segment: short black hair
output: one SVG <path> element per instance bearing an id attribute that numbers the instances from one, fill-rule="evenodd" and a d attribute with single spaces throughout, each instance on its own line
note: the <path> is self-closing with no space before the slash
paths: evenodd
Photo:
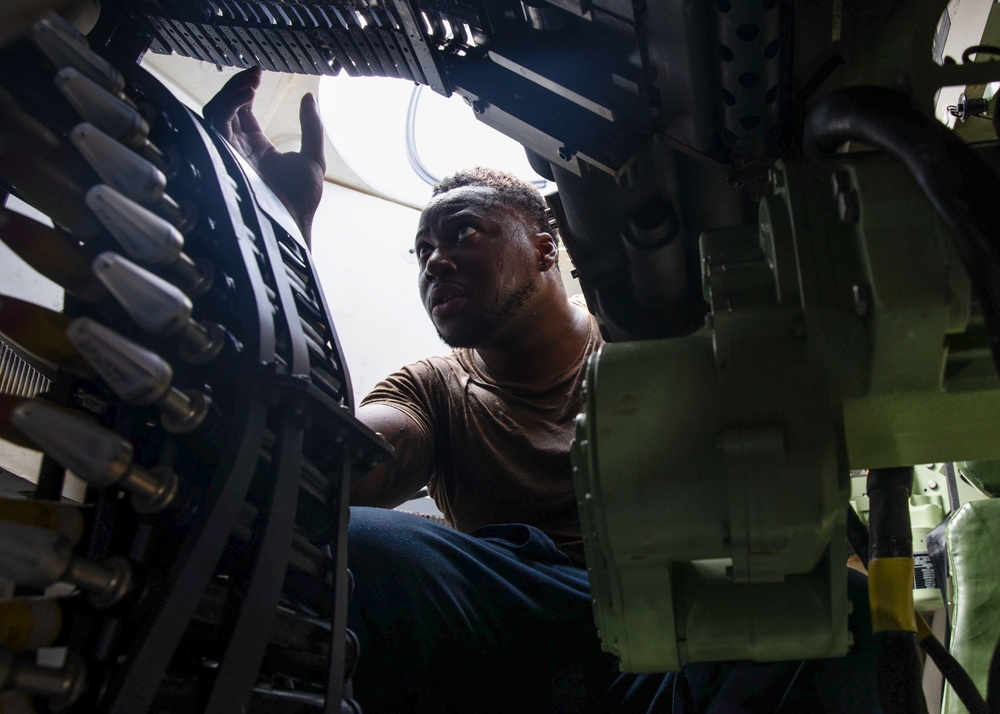
<path id="1" fill-rule="evenodd" d="M 457 188 L 468 186 L 481 186 L 493 189 L 505 200 L 521 209 L 526 218 L 534 222 L 538 231 L 551 232 L 547 214 L 547 204 L 541 192 L 529 182 L 507 172 L 479 166 L 461 170 L 441 180 L 432 188 L 432 197 Z"/>

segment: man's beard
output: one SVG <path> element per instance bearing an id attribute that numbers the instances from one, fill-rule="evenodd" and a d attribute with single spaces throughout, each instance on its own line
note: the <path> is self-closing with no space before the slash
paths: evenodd
<path id="1" fill-rule="evenodd" d="M 539 290 L 536 282 L 529 282 L 511 294 L 501 303 L 489 309 L 471 324 L 456 325 L 452 329 L 452 334 L 447 335 L 437 328 L 439 336 L 445 344 L 453 348 L 474 348 L 482 345 L 523 305 Z"/>

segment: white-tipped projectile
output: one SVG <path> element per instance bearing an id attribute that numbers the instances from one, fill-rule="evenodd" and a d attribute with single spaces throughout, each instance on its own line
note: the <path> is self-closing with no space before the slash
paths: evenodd
<path id="1" fill-rule="evenodd" d="M 92 486 L 99 488 L 117 485 L 132 495 L 133 505 L 138 512 L 149 513 L 161 510 L 170 504 L 177 494 L 178 478 L 172 470 L 161 468 L 146 470 L 133 463 L 133 446 L 116 432 L 99 425 L 84 417 L 37 400 L 26 400 L 13 411 L 11 418 L 15 426 L 29 437 L 54 459 Z"/>
<path id="2" fill-rule="evenodd" d="M 202 424 L 208 412 L 209 399 L 197 390 L 181 390 L 171 387 L 173 371 L 169 364 L 154 352 L 146 349 L 90 318 L 82 317 L 71 322 L 66 335 L 79 352 L 119 397 L 132 404 L 143 405 L 155 404 L 161 411 L 161 422 L 166 430 L 176 433 L 191 431 Z"/>
<path id="3" fill-rule="evenodd" d="M 208 361 L 217 355 L 223 346 L 225 333 L 222 327 L 214 323 L 201 323 L 191 318 L 193 306 L 189 298 L 176 286 L 113 252 L 106 252 L 99 255 L 93 262 L 92 270 L 104 285 L 115 297 L 138 325 L 152 334 L 179 335 L 181 357 L 186 361 L 198 363 Z"/>
<path id="4" fill-rule="evenodd" d="M 102 184 L 91 188 L 85 195 L 86 204 L 111 234 L 122 246 L 131 258 L 142 264 L 150 266 L 162 266 L 171 264 L 180 256 L 184 243 L 183 235 L 169 222 L 109 186 Z"/>
<path id="5" fill-rule="evenodd" d="M 103 87 L 72 67 L 65 67 L 56 73 L 54 83 L 84 120 L 96 126 L 112 137 L 135 149 L 145 143 L 149 132 L 149 125 L 138 111 L 120 98 L 112 94 Z"/>
<path id="6" fill-rule="evenodd" d="M 119 95 L 124 89 L 124 77 L 113 65 L 90 49 L 85 41 L 81 43 L 79 31 L 72 35 L 66 28 L 67 23 L 54 22 L 51 14 L 34 23 L 30 34 L 35 44 L 58 70 L 68 67 L 76 70 L 106 90 Z"/>
<path id="7" fill-rule="evenodd" d="M 106 184 L 132 200 L 142 203 L 153 203 L 163 196 L 166 184 L 166 177 L 155 165 L 92 124 L 85 122 L 74 127 L 69 136 L 72 143 Z"/>
<path id="8" fill-rule="evenodd" d="M 87 591 L 94 606 L 101 608 L 109 607 L 120 601 L 131 590 L 133 579 L 131 568 L 123 558 L 112 558 L 103 563 L 98 563 L 76 556 L 68 544 L 54 532 L 17 523 L 0 521 L 0 575 L 16 584 L 33 587 L 45 587 L 56 582 L 69 582 Z"/>

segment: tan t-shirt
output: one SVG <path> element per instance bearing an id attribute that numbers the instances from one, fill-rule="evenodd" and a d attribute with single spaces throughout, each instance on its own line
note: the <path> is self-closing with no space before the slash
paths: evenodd
<path id="1" fill-rule="evenodd" d="M 569 451 L 573 435 L 575 418 L 582 408 L 580 397 L 587 358 L 602 342 L 596 321 L 591 317 L 591 336 L 574 364 L 550 387 L 540 390 L 494 380 L 477 365 L 472 348 L 455 349 L 450 355 L 425 359 L 400 370 L 379 383 L 361 403 L 389 405 L 407 414 L 422 428 L 433 446 L 435 459 L 427 489 L 449 523 L 462 532 L 470 532 L 482 526 L 506 523 L 525 523 L 541 529 L 580 566 L 584 563 L 581 529 L 573 485 Z"/>

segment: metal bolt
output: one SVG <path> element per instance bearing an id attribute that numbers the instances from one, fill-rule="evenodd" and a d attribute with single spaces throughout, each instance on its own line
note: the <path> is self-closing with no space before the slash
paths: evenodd
<path id="1" fill-rule="evenodd" d="M 856 223 L 860 217 L 860 206 L 857 192 L 852 185 L 851 174 L 845 170 L 838 170 L 832 174 L 831 178 L 840 221 L 846 223 Z"/>
<path id="2" fill-rule="evenodd" d="M 831 178 L 834 192 L 834 196 L 836 196 L 846 192 L 852 188 L 851 181 L 851 177 L 849 172 L 845 170 L 838 170 L 832 174 Z"/>
<path id="3" fill-rule="evenodd" d="M 567 147 L 563 146 L 558 149 L 557 153 L 560 159 L 564 161 L 570 161 L 573 155 Z"/>
<path id="4" fill-rule="evenodd" d="M 873 293 L 870 285 L 866 284 L 852 286 L 853 299 L 854 309 L 857 315 L 862 318 L 870 318 L 873 312 Z"/>
<path id="5" fill-rule="evenodd" d="M 485 113 L 486 109 L 486 103 L 480 100 L 475 100 L 470 104 L 475 114 L 481 115 Z"/>
<path id="6" fill-rule="evenodd" d="M 929 481 L 928 484 L 928 488 L 936 490 L 938 487 L 938 483 L 935 481 Z"/>
<path id="7" fill-rule="evenodd" d="M 839 219 L 844 223 L 857 223 L 860 217 L 860 206 L 857 192 L 852 189 L 845 192 L 837 194 L 836 199 Z"/>

